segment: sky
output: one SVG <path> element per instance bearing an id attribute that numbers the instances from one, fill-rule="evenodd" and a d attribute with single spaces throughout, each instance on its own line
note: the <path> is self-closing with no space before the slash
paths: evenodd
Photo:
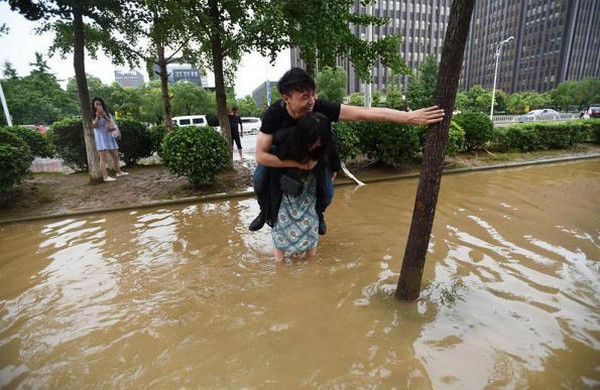
<path id="1" fill-rule="evenodd" d="M 72 54 L 62 60 L 58 54 L 48 59 L 48 50 L 53 38 L 53 33 L 46 33 L 42 35 L 35 35 L 34 30 L 40 23 L 29 21 L 16 12 L 12 11 L 6 2 L 0 2 L 0 25 L 4 23 L 9 27 L 10 31 L 7 35 L 0 36 L 0 63 L 2 67 L 5 61 L 10 61 L 20 77 L 27 75 L 31 71 L 29 64 L 35 60 L 35 51 L 43 53 L 51 72 L 56 75 L 64 89 L 67 79 L 74 76 Z M 268 78 L 277 81 L 290 66 L 290 50 L 281 51 L 273 67 L 268 60 L 257 53 L 245 54 L 236 74 L 235 87 L 236 97 L 243 97 L 249 94 Z M 96 59 L 86 56 L 86 72 L 101 79 L 106 84 L 114 83 L 114 70 L 128 70 L 127 68 L 116 66 L 112 64 L 109 58 L 100 53 Z M 136 69 L 148 80 L 145 68 Z"/>

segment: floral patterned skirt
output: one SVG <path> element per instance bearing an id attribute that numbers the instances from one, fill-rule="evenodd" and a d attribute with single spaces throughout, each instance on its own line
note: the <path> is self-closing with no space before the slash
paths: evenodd
<path id="1" fill-rule="evenodd" d="M 315 209 L 316 199 L 316 178 L 311 173 L 304 181 L 304 191 L 297 197 L 286 194 L 282 194 L 282 199 L 278 213 L 277 221 L 273 227 L 272 234 L 275 247 L 280 250 L 293 253 L 304 252 L 316 247 L 318 243 L 318 227 L 319 223 L 318 216 Z"/>

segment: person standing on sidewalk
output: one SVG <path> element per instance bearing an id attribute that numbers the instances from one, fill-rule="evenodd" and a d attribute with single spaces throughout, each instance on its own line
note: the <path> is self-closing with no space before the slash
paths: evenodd
<path id="1" fill-rule="evenodd" d="M 234 142 L 237 147 L 240 158 L 240 162 L 242 159 L 242 148 L 241 141 L 240 137 L 243 137 L 243 128 L 242 124 L 241 119 L 238 114 L 238 108 L 234 106 L 231 108 L 231 112 L 228 116 L 230 124 L 231 135 L 232 141 L 232 147 Z"/>
<path id="2" fill-rule="evenodd" d="M 105 182 L 115 181 L 115 178 L 108 176 L 107 171 L 107 158 L 109 153 L 113 161 L 113 165 L 117 176 L 128 175 L 128 172 L 121 171 L 119 163 L 118 148 L 117 140 L 113 137 L 112 132 L 116 130 L 116 125 L 113 118 L 108 112 L 106 105 L 102 99 L 98 97 L 94 97 L 92 101 L 92 110 L 95 114 L 95 118 L 93 124 L 96 147 L 100 157 L 100 171 Z"/>

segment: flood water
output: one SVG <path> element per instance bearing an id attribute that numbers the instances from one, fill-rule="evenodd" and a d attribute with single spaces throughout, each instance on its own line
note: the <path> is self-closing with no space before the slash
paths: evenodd
<path id="1" fill-rule="evenodd" d="M 417 180 L 372 184 L 361 188 L 337 187 L 334 203 L 327 213 L 328 233 L 320 242 L 318 259 L 293 258 L 284 265 L 274 265 L 269 227 L 255 234 L 245 228 L 258 211 L 254 200 L 248 199 L 0 226 L 0 387 L 10 389 L 451 389 L 583 389 L 600 388 L 600 160 L 444 176 L 420 300 L 403 304 L 393 299 L 412 211 Z"/>

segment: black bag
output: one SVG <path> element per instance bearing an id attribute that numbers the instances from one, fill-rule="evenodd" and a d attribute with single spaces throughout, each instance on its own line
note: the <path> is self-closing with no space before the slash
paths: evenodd
<path id="1" fill-rule="evenodd" d="M 280 181 L 280 187 L 283 193 L 294 196 L 299 196 L 303 191 L 304 187 L 303 182 L 299 179 L 294 177 L 287 174 L 282 174 Z"/>

